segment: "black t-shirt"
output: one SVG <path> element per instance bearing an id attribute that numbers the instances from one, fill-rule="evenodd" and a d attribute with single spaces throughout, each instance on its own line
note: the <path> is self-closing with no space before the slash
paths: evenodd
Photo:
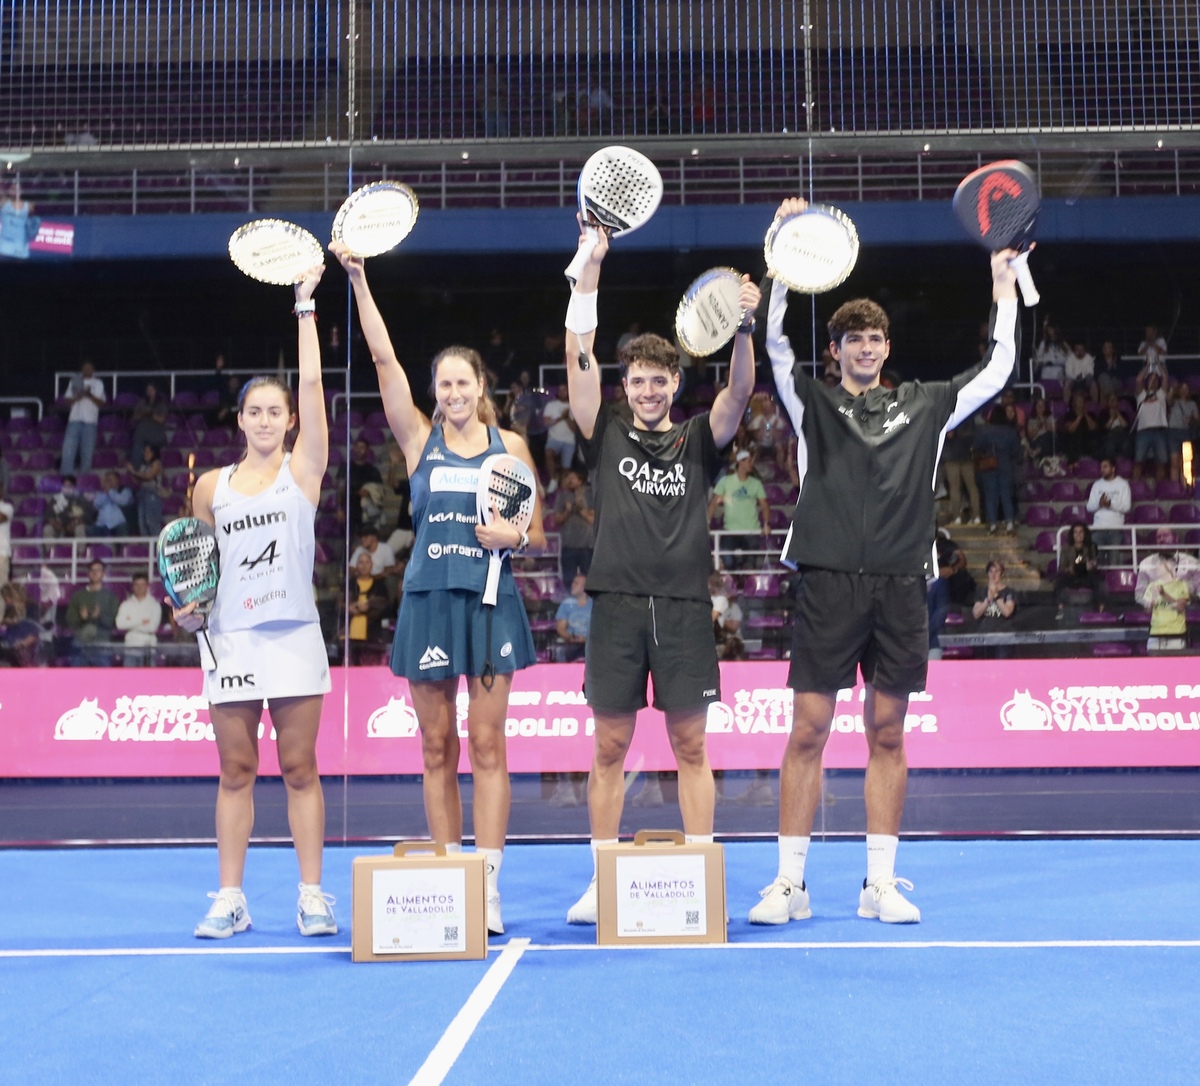
<path id="1" fill-rule="evenodd" d="M 708 492 L 721 466 L 707 412 L 662 432 L 638 430 L 620 418 L 607 403 L 601 405 L 591 439 L 580 441 L 591 474 L 595 513 L 595 550 L 588 578 L 588 593 L 609 591 L 636 595 L 710 601 L 706 580 L 713 568 L 707 519 Z"/>

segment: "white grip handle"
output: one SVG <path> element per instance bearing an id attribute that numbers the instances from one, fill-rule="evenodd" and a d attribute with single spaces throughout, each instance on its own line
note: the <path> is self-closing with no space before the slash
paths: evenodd
<path id="1" fill-rule="evenodd" d="M 502 565 L 501 551 L 491 550 L 489 560 L 488 570 L 482 602 L 486 606 L 496 606 L 498 595 L 498 586 Z"/>
<path id="2" fill-rule="evenodd" d="M 599 239 L 599 233 L 596 228 L 589 226 L 585 228 L 585 238 L 581 241 L 574 257 L 564 272 L 571 285 L 575 285 Z"/>
<path id="3" fill-rule="evenodd" d="M 1029 250 L 1021 253 L 1010 261 L 1010 265 L 1015 271 L 1018 284 L 1021 290 L 1023 300 L 1026 306 L 1032 308 L 1040 303 L 1040 295 L 1034 283 L 1028 267 Z"/>

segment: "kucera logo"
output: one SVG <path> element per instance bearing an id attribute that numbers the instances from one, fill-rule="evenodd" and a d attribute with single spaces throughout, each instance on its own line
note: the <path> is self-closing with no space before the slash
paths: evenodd
<path id="1" fill-rule="evenodd" d="M 224 675 L 220 677 L 220 689 L 239 689 L 245 686 L 256 686 L 254 673 L 248 673 L 244 675 Z"/>

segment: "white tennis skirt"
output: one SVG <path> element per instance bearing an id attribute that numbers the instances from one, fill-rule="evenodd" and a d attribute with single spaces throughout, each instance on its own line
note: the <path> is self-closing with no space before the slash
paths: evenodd
<path id="1" fill-rule="evenodd" d="M 331 685 L 327 653 L 319 623 L 280 622 L 260 625 L 249 629 L 226 632 L 208 631 L 217 666 L 216 670 L 204 672 L 204 696 L 211 705 L 319 695 L 329 692 Z"/>

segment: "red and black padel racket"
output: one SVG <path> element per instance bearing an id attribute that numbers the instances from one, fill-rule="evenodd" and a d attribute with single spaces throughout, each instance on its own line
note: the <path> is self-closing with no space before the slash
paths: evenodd
<path id="1" fill-rule="evenodd" d="M 1040 198 L 1033 172 L 1023 163 L 1016 160 L 1001 160 L 981 167 L 964 178 L 957 188 L 953 201 L 953 209 L 969 236 L 990 253 L 1012 247 L 1020 253 L 1011 261 L 1026 305 L 1032 307 L 1041 300 L 1028 268 L 1029 247 L 1040 208 Z"/>

